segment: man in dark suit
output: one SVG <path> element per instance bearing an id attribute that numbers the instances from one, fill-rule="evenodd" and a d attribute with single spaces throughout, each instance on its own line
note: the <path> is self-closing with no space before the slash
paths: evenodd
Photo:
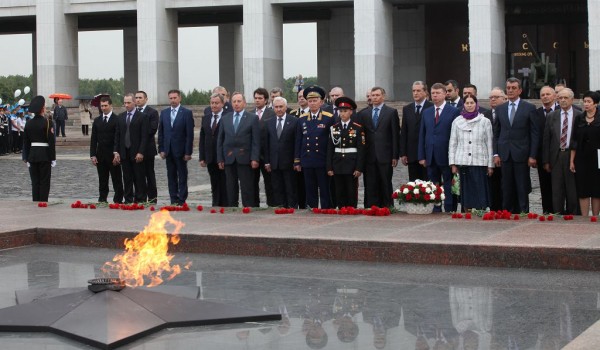
<path id="1" fill-rule="evenodd" d="M 297 118 L 286 113 L 287 109 L 287 101 L 282 97 L 276 97 L 273 101 L 273 107 L 276 117 L 269 120 L 266 125 L 267 133 L 265 155 L 265 167 L 267 171 L 271 173 L 271 177 L 273 188 L 273 205 L 289 208 L 297 208 L 297 192 L 296 175 L 293 168 L 297 121 Z"/>
<path id="2" fill-rule="evenodd" d="M 117 161 L 116 156 L 113 154 L 118 115 L 113 113 L 112 102 L 109 96 L 100 98 L 100 107 L 102 114 L 93 120 L 90 148 L 90 158 L 92 163 L 97 169 L 99 180 L 99 195 L 98 202 L 107 202 L 109 190 L 109 175 L 112 180 L 114 194 L 113 199 L 114 204 L 123 202 L 123 190 L 121 166 Z"/>
<path id="3" fill-rule="evenodd" d="M 444 209 L 447 213 L 453 210 L 453 202 L 451 192 L 452 173 L 449 165 L 448 154 L 449 143 L 452 123 L 460 114 L 459 110 L 451 106 L 445 101 L 446 91 L 446 87 L 440 83 L 436 83 L 431 88 L 431 98 L 434 105 L 423 112 L 419 140 L 418 157 L 420 165 L 427 167 L 428 178 L 439 186 L 443 181 L 444 193 Z M 441 208 L 436 207 L 433 211 L 441 211 Z"/>
<path id="4" fill-rule="evenodd" d="M 551 173 L 553 196 L 553 207 L 555 211 L 564 214 L 576 214 L 577 210 L 578 200 L 574 173 L 570 171 L 570 165 L 571 151 L 570 147 L 575 115 L 573 105 L 574 94 L 572 90 L 568 88 L 564 88 L 558 94 L 558 100 L 561 108 L 549 114 L 547 118 L 543 138 L 543 163 L 545 171 Z"/>
<path id="5" fill-rule="evenodd" d="M 463 87 L 462 94 L 462 100 L 463 102 L 466 97 L 471 96 L 477 98 L 477 88 L 474 84 L 468 83 Z M 483 114 L 489 110 L 479 105 L 479 112 Z M 462 108 L 458 110 L 462 110 Z"/>
<path id="6" fill-rule="evenodd" d="M 224 96 L 218 93 L 212 93 L 210 101 L 210 113 L 204 115 L 200 131 L 199 150 L 199 159 L 201 167 L 206 167 L 208 171 L 211 183 L 212 205 L 214 207 L 218 206 L 223 207 L 227 207 L 227 196 L 225 171 L 219 168 L 217 160 L 217 140 L 222 119 L 224 112 L 224 105 L 225 101 Z"/>
<path id="7" fill-rule="evenodd" d="M 540 91 L 540 99 L 542 103 L 542 107 L 538 108 L 534 113 L 534 121 L 535 121 L 539 131 L 539 145 L 537 149 L 537 156 L 536 161 L 539 166 L 537 168 L 541 194 L 543 213 L 554 213 L 553 205 L 552 186 L 551 173 L 545 170 L 543 158 L 544 150 L 544 145 L 543 138 L 545 126 L 548 115 L 556 109 L 560 109 L 560 107 L 555 108 L 556 98 L 556 93 L 552 87 L 548 86 L 543 86 Z"/>
<path id="8" fill-rule="evenodd" d="M 53 112 L 53 118 L 55 122 L 55 134 L 57 138 L 61 133 L 63 138 L 66 137 L 65 128 L 66 120 L 68 120 L 68 114 L 66 109 L 63 104 L 63 100 L 59 98 L 54 99 L 55 106 Z"/>
<path id="9" fill-rule="evenodd" d="M 418 151 L 420 127 L 423 111 L 433 105 L 427 98 L 427 85 L 421 81 L 415 81 L 412 86 L 412 95 L 414 102 L 403 107 L 402 114 L 402 123 L 400 137 L 400 144 L 399 151 L 401 161 L 404 166 L 408 166 L 409 181 L 413 181 L 417 179 L 428 180 L 426 168 L 419 164 Z"/>
<path id="10" fill-rule="evenodd" d="M 462 109 L 464 104 L 464 100 L 460 96 L 460 89 L 457 81 L 450 79 L 444 83 L 446 90 L 446 100 L 450 106 L 457 108 L 460 112 Z"/>
<path id="11" fill-rule="evenodd" d="M 502 171 L 502 167 L 495 167 L 492 175 L 487 179 L 490 187 L 490 209 L 495 211 L 502 210 L 503 206 L 502 199 L 502 184 L 501 186 Z M 500 87 L 495 87 L 489 92 L 490 110 L 483 113 L 486 118 L 488 118 L 493 126 L 496 118 L 496 108 L 507 100 L 504 92 Z"/>
<path id="12" fill-rule="evenodd" d="M 274 109 L 273 106 L 273 102 L 276 97 L 283 97 L 283 90 L 279 87 L 275 87 L 270 90 L 270 102 L 268 106 L 269 109 Z M 288 107 L 286 109 L 286 113 L 289 114 L 291 113 L 292 109 Z"/>
<path id="13" fill-rule="evenodd" d="M 222 117 L 217 143 L 217 160 L 220 168 L 225 170 L 227 186 L 228 205 L 236 208 L 239 204 L 239 194 L 241 188 L 242 206 L 247 207 L 259 207 L 255 193 L 256 189 L 254 177 L 259 166 L 260 154 L 260 127 L 258 118 L 255 114 L 245 111 L 246 103 L 245 97 L 240 93 L 236 92 L 232 96 L 233 113 L 228 113 Z"/>
<path id="14" fill-rule="evenodd" d="M 260 201 L 259 192 L 259 185 L 261 172 L 264 183 L 267 206 L 272 207 L 273 206 L 273 191 L 271 181 L 271 174 L 266 171 L 264 157 L 266 150 L 266 140 L 267 134 L 266 125 L 270 119 L 275 118 L 275 113 L 272 108 L 267 108 L 267 104 L 269 100 L 269 92 L 263 88 L 257 88 L 253 93 L 255 108 L 249 112 L 256 114 L 259 120 L 261 146 L 260 147 L 260 158 L 259 169 L 254 170 L 256 173 L 254 178 L 255 194 L 255 202 L 259 205 Z"/>
<path id="15" fill-rule="evenodd" d="M 225 103 L 224 101 L 223 109 L 223 113 L 228 113 L 232 111 L 232 107 L 230 102 L 229 101 L 230 96 L 228 91 L 225 87 L 221 86 L 217 86 L 212 89 L 212 94 L 219 94 L 223 96 Z M 204 110 L 204 115 L 207 115 L 212 116 L 211 106 L 207 106 Z"/>
<path id="16" fill-rule="evenodd" d="M 126 203 L 132 203 L 145 202 L 147 198 L 145 173 L 143 160 L 144 161 L 145 150 L 148 144 L 149 130 L 149 120 L 140 112 L 135 109 L 134 94 L 129 93 L 124 96 L 124 104 L 126 111 L 118 116 L 115 134 L 115 139 L 114 150 L 117 160 L 122 164 L 122 168 L 124 187 L 124 199 Z"/>
<path id="17" fill-rule="evenodd" d="M 326 111 L 322 110 L 323 100 L 325 96 L 325 91 L 319 86 L 314 85 L 305 88 L 303 93 L 308 102 L 309 111 L 300 117 L 297 124 L 296 142 L 295 149 L 294 170 L 304 172 L 306 200 L 306 205 L 311 208 L 318 208 L 320 203 L 321 208 L 329 209 L 331 205 L 328 177 L 326 171 L 327 142 L 329 135 L 331 125 L 333 125 L 333 115 Z"/>
<path id="18" fill-rule="evenodd" d="M 156 132 L 157 134 L 159 120 L 158 111 L 147 105 L 148 100 L 146 92 L 142 91 L 138 91 L 135 95 L 135 99 L 136 109 L 143 114 L 144 117 L 148 119 L 149 123 L 149 128 L 148 143 L 146 147 L 144 158 L 144 166 L 146 183 L 147 197 L 147 201 L 151 203 L 157 203 L 157 189 L 155 171 L 154 169 L 155 157 L 157 153 L 155 138 Z"/>
<path id="19" fill-rule="evenodd" d="M 47 202 L 49 197 L 51 174 L 51 168 L 56 165 L 55 137 L 53 134 L 52 123 L 44 117 L 45 105 L 45 100 L 43 96 L 35 96 L 31 101 L 29 108 L 30 113 L 35 114 L 34 118 L 27 122 L 24 129 L 22 160 L 28 164 L 32 188 L 32 200 L 39 202 Z"/>
<path id="20" fill-rule="evenodd" d="M 363 126 L 366 136 L 366 146 L 364 174 L 365 195 L 364 206 L 369 207 L 374 205 L 380 207 L 388 207 L 392 205 L 392 181 L 393 169 L 397 166 L 399 155 L 400 122 L 397 110 L 385 104 L 385 90 L 381 87 L 373 87 L 370 94 L 372 106 L 358 113 L 358 123 Z"/>
<path id="21" fill-rule="evenodd" d="M 166 159 L 169 194 L 171 203 L 179 205 L 183 205 L 188 197 L 188 185 L 187 187 L 188 173 L 187 162 L 192 159 L 194 132 L 194 121 L 192 111 L 182 106 L 181 105 L 181 91 L 174 89 L 168 92 L 170 107 L 162 110 L 160 114 L 158 134 L 159 152 L 162 159 Z"/>
<path id="22" fill-rule="evenodd" d="M 494 162 L 497 167 L 502 167 L 503 208 L 514 213 L 529 212 L 529 202 L 528 195 L 531 190 L 530 172 L 528 167 L 537 167 L 536 157 L 539 139 L 539 132 L 533 117 L 535 109 L 534 105 L 519 98 L 522 91 L 521 81 L 513 77 L 506 80 L 506 93 L 509 101 L 497 107 L 496 112 L 496 119 L 494 125 Z M 516 196 L 519 206 L 514 206 Z"/>

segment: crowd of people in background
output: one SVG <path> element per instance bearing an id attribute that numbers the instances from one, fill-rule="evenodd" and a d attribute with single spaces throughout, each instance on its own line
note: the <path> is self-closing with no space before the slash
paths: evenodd
<path id="1" fill-rule="evenodd" d="M 267 206 L 295 208 L 357 207 L 359 179 L 363 179 L 365 207 L 392 207 L 392 174 L 399 163 L 408 167 L 408 181 L 429 180 L 443 187 L 446 195 L 442 205 L 435 206 L 434 211 L 453 212 L 459 210 L 506 210 L 515 213 L 529 212 L 530 168 L 537 168 L 544 213 L 569 214 L 597 215 L 600 210 L 600 182 L 594 181 L 599 175 L 600 139 L 599 92 L 589 91 L 583 95 L 583 111 L 575 102 L 573 91 L 563 85 L 543 87 L 540 92 L 541 108 L 521 99 L 522 88 L 520 79 L 509 77 L 504 88 L 496 87 L 489 92 L 489 109 L 479 105 L 477 86 L 467 84 L 461 88 L 455 80 L 432 84 L 431 89 L 423 81 L 415 81 L 412 86 L 413 101 L 403 107 L 401 113 L 386 104 L 386 91 L 381 87 L 372 87 L 367 93 L 368 106 L 358 111 L 356 103 L 344 94 L 342 87 L 334 87 L 328 92 L 318 86 L 304 87 L 300 75 L 296 85 L 299 108 L 291 109 L 280 88 L 257 88 L 250 98 L 254 107 L 247 108 L 247 97 L 239 92 L 230 93 L 221 85 L 213 89 L 209 106 L 205 109 L 196 147 L 193 112 L 181 105 L 181 91 L 172 89 L 168 94 L 170 106 L 159 112 L 147 105 L 148 99 L 144 91 L 124 95 L 125 113 L 113 114 L 111 97 L 102 97 L 100 104 L 101 115 L 93 119 L 90 152 L 92 164 L 97 167 L 99 178 L 99 202 L 107 202 L 111 177 L 115 203 L 157 202 L 154 162 L 156 154 L 166 161 L 170 202 L 182 206 L 188 198 L 187 167 L 194 150 L 198 146 L 200 166 L 207 169 L 210 178 L 213 206 L 240 206 L 249 207 L 260 207 L 260 183 L 262 179 Z M 23 116 L 9 116 L 3 110 L 0 149 L 16 152 L 25 123 Z M 64 122 L 69 116 L 59 99 L 53 107 L 55 137 L 64 136 Z M 88 134 L 87 120 L 92 114 L 87 108 L 82 108 L 82 134 Z"/>

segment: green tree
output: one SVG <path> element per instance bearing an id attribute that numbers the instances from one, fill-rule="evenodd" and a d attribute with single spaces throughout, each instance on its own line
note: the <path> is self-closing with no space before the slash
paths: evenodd
<path id="1" fill-rule="evenodd" d="M 192 90 L 187 92 L 189 93 L 182 92 L 182 104 L 187 105 L 206 105 L 210 104 L 210 99 L 211 91 L 203 90 L 200 91 L 196 89 Z"/>

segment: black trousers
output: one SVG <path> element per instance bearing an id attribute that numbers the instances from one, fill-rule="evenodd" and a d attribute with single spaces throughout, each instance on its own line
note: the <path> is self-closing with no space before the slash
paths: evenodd
<path id="1" fill-rule="evenodd" d="M 81 125 L 82 129 L 82 133 L 84 136 L 89 134 L 89 125 Z"/>
<path id="2" fill-rule="evenodd" d="M 141 202 L 145 202 L 147 197 L 145 177 L 145 170 L 143 162 L 137 163 L 130 155 L 132 151 L 126 149 L 126 157 L 122 158 L 121 160 L 123 176 L 124 190 L 124 198 L 126 203 Z M 134 185 L 135 187 L 135 193 L 134 190 Z"/>
<path id="3" fill-rule="evenodd" d="M 488 178 L 489 185 L 490 189 L 490 209 L 495 211 L 502 210 L 503 206 L 502 187 L 502 167 L 496 167 L 491 177 Z"/>
<path id="4" fill-rule="evenodd" d="M 267 172 L 263 165 L 265 165 L 264 161 L 260 161 L 259 165 L 259 169 L 254 169 L 255 173 L 254 183 L 255 189 L 255 197 L 254 201 L 259 204 L 260 202 L 260 189 L 259 185 L 261 173 L 263 178 L 265 190 L 266 200 L 267 206 L 271 207 L 275 206 L 273 202 L 273 188 L 271 178 L 271 173 Z"/>
<path id="5" fill-rule="evenodd" d="M 408 165 L 408 169 L 409 181 L 414 181 L 418 179 L 423 180 L 428 180 L 427 172 L 427 168 L 423 166 L 417 161 L 415 162 L 409 162 Z"/>
<path id="6" fill-rule="evenodd" d="M 109 190 L 109 176 L 112 180 L 113 190 L 114 191 L 113 202 L 116 203 L 122 203 L 124 194 L 123 193 L 123 186 L 121 165 L 114 166 L 110 160 L 98 161 L 97 169 L 99 180 L 99 195 L 98 202 L 107 202 Z"/>
<path id="7" fill-rule="evenodd" d="M 55 120 L 55 136 L 58 137 L 60 132 L 63 135 L 61 136 L 66 137 L 65 132 L 65 120 Z"/>
<path id="8" fill-rule="evenodd" d="M 365 209 L 374 205 L 380 207 L 388 207 L 392 205 L 392 176 L 393 169 L 391 165 L 391 159 L 389 163 L 366 163 L 365 166 L 364 176 L 365 194 Z"/>
<path id="9" fill-rule="evenodd" d="M 144 171 L 146 186 L 147 197 L 147 201 L 153 203 L 157 203 L 157 190 L 155 170 L 154 168 L 155 164 L 155 156 L 153 155 L 151 156 L 145 156 L 143 161 L 144 167 Z"/>
<path id="10" fill-rule="evenodd" d="M 296 178 L 297 180 L 296 172 L 292 169 L 281 170 L 277 169 L 273 169 L 271 173 L 272 186 L 274 198 L 273 201 L 273 206 L 291 208 L 297 208 L 298 203 L 297 196 L 297 187 Z"/>
<path id="11" fill-rule="evenodd" d="M 209 175 L 211 184 L 212 202 L 212 206 L 215 207 L 217 206 L 224 207 L 228 206 L 227 193 L 227 188 L 225 170 L 218 169 L 218 163 L 211 163 L 207 164 L 207 168 Z"/>
<path id="12" fill-rule="evenodd" d="M 509 160 L 502 162 L 502 178 L 503 200 L 503 208 L 514 213 L 529 213 L 529 202 L 528 195 L 531 190 L 531 185 L 529 171 L 529 167 L 527 162 L 515 162 L 510 159 Z"/>
<path id="13" fill-rule="evenodd" d="M 335 193 L 337 208 L 349 207 L 347 206 L 357 208 L 357 199 L 358 183 L 355 177 L 351 174 L 340 174 L 342 175 L 335 174 L 333 177 L 336 193 Z"/>
<path id="14" fill-rule="evenodd" d="M 34 162 L 30 163 L 29 169 L 32 186 L 32 200 L 39 202 L 47 202 L 49 196 L 51 176 L 51 161 L 45 162 Z"/>
<path id="15" fill-rule="evenodd" d="M 305 186 L 304 175 L 302 171 L 298 172 L 296 172 L 297 194 L 298 202 L 298 208 L 301 209 L 306 209 L 306 191 Z"/>
<path id="16" fill-rule="evenodd" d="M 225 165 L 225 174 L 227 186 L 227 200 L 230 207 L 239 207 L 239 194 L 241 189 L 242 205 L 245 207 L 258 207 L 260 203 L 256 202 L 255 187 L 255 177 L 256 171 L 248 164 L 241 164 L 234 162 L 233 164 Z"/>
<path id="17" fill-rule="evenodd" d="M 538 161 L 538 166 L 537 168 L 541 194 L 543 213 L 554 213 L 553 203 L 552 188 L 552 180 L 551 174 L 545 170 L 541 161 Z"/>

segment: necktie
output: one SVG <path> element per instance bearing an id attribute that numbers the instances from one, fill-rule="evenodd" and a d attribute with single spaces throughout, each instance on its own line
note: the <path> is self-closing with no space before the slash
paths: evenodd
<path id="1" fill-rule="evenodd" d="M 547 115 L 552 112 L 551 108 L 546 108 L 545 111 L 545 115 Z"/>
<path id="2" fill-rule="evenodd" d="M 217 121 L 218 115 L 214 114 L 216 115 L 213 115 L 213 121 L 211 127 L 212 134 L 214 134 L 218 124 L 217 125 Z"/>
<path id="3" fill-rule="evenodd" d="M 104 123 L 107 123 L 108 121 L 108 116 L 104 115 Z"/>
<path id="4" fill-rule="evenodd" d="M 171 125 L 172 127 L 176 118 L 176 109 L 172 109 L 171 112 Z"/>
<path id="5" fill-rule="evenodd" d="M 237 134 L 238 127 L 239 125 L 239 121 L 240 117 L 239 113 L 235 113 L 234 126 L 234 130 Z"/>
<path id="6" fill-rule="evenodd" d="M 437 125 L 439 121 L 440 115 L 439 113 L 440 109 L 438 106 L 436 109 L 435 120 L 435 124 Z"/>
<path id="7" fill-rule="evenodd" d="M 334 116 L 336 116 L 337 118 L 338 114 L 338 110 L 335 106 L 334 109 Z"/>
<path id="8" fill-rule="evenodd" d="M 261 109 L 257 109 L 257 115 L 259 119 L 260 120 L 261 120 L 263 111 Z"/>
<path id="9" fill-rule="evenodd" d="M 418 116 L 420 115 L 420 111 L 422 106 L 421 105 L 417 105 L 416 108 L 416 115 Z"/>
<path id="10" fill-rule="evenodd" d="M 282 131 L 283 126 L 282 123 L 283 118 L 282 117 L 278 117 L 278 121 L 276 131 L 277 131 L 277 135 L 278 139 L 280 138 Z"/>
<path id="11" fill-rule="evenodd" d="M 317 119 L 317 115 L 312 115 L 312 120 L 316 120 Z"/>
<path id="12" fill-rule="evenodd" d="M 495 109 L 492 109 L 492 121 L 495 121 L 496 118 Z"/>
<path id="13" fill-rule="evenodd" d="M 456 105 L 456 102 L 451 102 L 450 105 L 451 103 L 452 107 L 456 107 L 457 103 Z"/>
<path id="14" fill-rule="evenodd" d="M 511 108 L 509 118 L 510 125 L 512 126 L 514 117 L 516 112 L 516 107 L 514 102 L 511 103 Z"/>
<path id="15" fill-rule="evenodd" d="M 131 121 L 131 117 L 132 113 L 130 112 L 127 113 L 126 125 L 125 144 L 126 148 L 130 148 L 131 146 L 131 142 L 129 126 Z"/>
<path id="16" fill-rule="evenodd" d="M 140 107 L 139 107 L 136 109 L 140 112 L 142 112 L 142 108 Z"/>
<path id="17" fill-rule="evenodd" d="M 562 124 L 560 141 L 560 145 L 561 149 L 565 149 L 567 148 L 567 144 L 568 124 L 568 112 L 564 110 L 564 115 Z"/>
<path id="18" fill-rule="evenodd" d="M 346 130 L 347 130 L 348 124 L 346 123 L 343 124 L 343 129 Z"/>
<path id="19" fill-rule="evenodd" d="M 373 123 L 376 128 L 378 126 L 379 112 L 379 107 L 378 109 L 377 107 L 373 109 L 373 114 L 372 119 L 373 117 Z"/>

